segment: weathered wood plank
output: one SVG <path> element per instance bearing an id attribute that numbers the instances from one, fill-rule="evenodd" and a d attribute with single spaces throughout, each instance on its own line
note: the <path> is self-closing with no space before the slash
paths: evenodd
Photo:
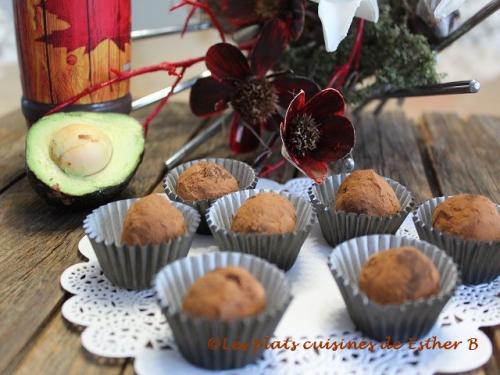
<path id="1" fill-rule="evenodd" d="M 494 202 L 500 202 L 500 119 L 486 116 L 472 116 L 467 122 L 456 115 L 432 113 L 425 115 L 422 125 L 423 136 L 426 142 L 429 154 L 441 194 L 455 194 L 461 192 L 480 194 L 490 197 Z M 498 374 L 499 366 L 495 358 L 499 356 L 500 340 L 500 327 L 485 329 L 494 345 L 494 354 L 481 371 L 486 374 Z"/>
<path id="2" fill-rule="evenodd" d="M 2 342 L 0 349 L 0 373 L 12 371 L 22 358 L 26 345 L 37 332 L 41 330 L 54 310 L 58 308 L 63 296 L 58 280 L 62 271 L 70 265 L 78 261 L 76 246 L 82 235 L 81 224 L 86 212 L 69 212 L 49 207 L 33 192 L 24 177 L 0 195 L 0 239 L 0 292 L 3 297 L 0 301 L 0 311 L 4 312 L 0 321 L 0 335 Z M 124 196 L 145 195 L 154 189 L 162 175 L 163 160 L 184 143 L 198 122 L 191 115 L 186 116 L 189 110 L 185 105 L 172 106 L 159 117 L 151 128 L 148 138 L 147 150 L 142 164 Z M 178 126 L 166 126 L 174 123 Z"/>
<path id="3" fill-rule="evenodd" d="M 135 373 L 133 361 L 128 361 L 126 365 L 123 367 L 121 375 L 135 375 Z"/>
<path id="4" fill-rule="evenodd" d="M 52 373 L 70 373 L 78 367 L 82 372 L 97 373 L 115 373 L 118 367 L 109 366 L 103 367 L 96 367 L 93 362 L 88 360 L 88 356 L 81 348 L 79 335 L 69 331 L 65 324 L 61 324 L 62 319 L 59 314 L 55 314 L 46 327 L 44 327 L 29 351 L 24 357 L 16 371 L 20 373 L 28 373 L 30 369 L 44 367 L 50 368 Z M 193 120 L 191 115 L 187 114 L 184 106 L 178 107 L 172 106 L 168 114 L 168 124 L 179 124 L 179 126 L 168 128 L 169 136 L 161 137 L 157 129 L 162 126 L 167 126 L 164 115 L 159 117 L 151 126 L 150 138 L 164 138 L 160 141 L 148 142 L 147 149 L 148 164 L 154 163 L 157 168 L 144 168 L 144 163 L 133 180 L 125 195 L 130 196 L 143 195 L 149 192 L 152 184 L 156 184 L 155 191 L 162 192 L 161 181 L 163 174 L 163 163 L 177 147 L 185 141 L 189 135 L 186 131 L 190 132 L 195 128 L 181 125 Z M 230 154 L 227 145 L 228 130 L 226 126 L 221 133 L 208 141 L 186 159 L 191 159 L 207 157 L 226 157 Z M 60 336 L 64 337 L 65 343 L 65 350 L 54 350 L 54 341 Z M 52 369 L 50 364 L 45 361 L 49 358 L 62 364 Z M 182 142 L 176 142 L 174 132 L 176 131 L 181 133 Z M 123 370 L 129 373 L 133 373 L 133 367 L 130 362 Z M 66 352 L 71 352 L 70 361 L 66 360 Z M 168 141 L 170 147 L 166 148 L 164 140 Z M 78 366 L 73 365 L 71 361 L 76 361 Z M 193 124 L 198 125 L 195 119 Z"/>
<path id="5" fill-rule="evenodd" d="M 91 360 L 81 347 L 79 335 L 66 326 L 58 311 L 63 295 L 58 286 L 58 278 L 64 268 L 79 261 L 76 252 L 76 244 L 82 233 L 80 227 L 84 213 L 62 213 L 56 210 L 47 209 L 22 179 L 0 196 L 0 238 L 7 238 L 7 242 L 0 244 L 0 291 L 9 297 L 0 301 L 0 310 L 10 320 L 0 321 L 0 334 L 2 341 L 0 348 L 0 373 L 14 372 L 20 374 L 36 373 L 67 374 L 113 374 L 118 373 L 133 374 L 132 362 L 114 366 L 102 366 Z M 383 114 L 377 121 L 366 115 L 356 123 L 358 143 L 354 155 L 358 168 L 374 168 L 380 173 L 398 180 L 410 188 L 419 200 L 430 197 L 433 189 L 426 178 L 426 168 L 419 149 L 419 139 L 415 126 L 400 113 Z M 163 175 L 163 161 L 187 139 L 198 123 L 194 117 L 186 114 L 187 108 L 172 105 L 152 125 L 144 161 L 124 196 L 136 196 L 146 194 L 153 190 L 161 191 L 161 179 Z M 227 128 L 224 133 L 216 136 L 187 158 L 192 159 L 210 156 L 228 156 L 227 143 Z M 489 366 L 471 373 L 476 374 L 490 374 L 490 359 Z M 23 307 L 18 309 L 12 304 L 12 298 Z M 486 125 L 495 130 L 497 125 Z M 489 119 L 480 119 L 483 125 Z M 166 123 L 178 125 L 169 127 Z"/>
<path id="6" fill-rule="evenodd" d="M 439 114 L 427 114 L 424 118 L 423 128 L 429 152 L 442 194 L 454 194 L 462 192 L 481 194 L 487 196 L 496 202 L 500 202 L 500 120 L 496 119 L 480 117 L 473 117 L 467 122 L 455 115 Z"/>
<path id="7" fill-rule="evenodd" d="M 494 354 L 497 360 L 500 369 L 500 326 L 496 326 L 495 328 L 491 328 L 491 329 L 493 332 L 492 333 L 494 348 L 495 351 Z"/>
<path id="8" fill-rule="evenodd" d="M 87 353 L 80 345 L 80 338 L 79 334 L 66 325 L 58 311 L 55 318 L 45 327 L 43 331 L 34 341 L 30 343 L 30 348 L 21 364 L 13 373 L 18 375 L 47 374 L 60 374 L 75 375 L 79 374 L 92 375 L 119 375 L 125 365 L 126 360 L 107 362 L 98 361 Z"/>
<path id="9" fill-rule="evenodd" d="M 417 200 L 422 200 L 432 196 L 431 188 L 427 179 L 419 149 L 415 126 L 413 122 L 405 117 L 401 112 L 382 113 L 378 118 L 368 114 L 363 114 L 358 120 L 354 120 L 356 132 L 356 146 L 354 152 L 354 159 L 356 163 L 356 168 L 373 168 L 380 174 L 395 179 L 411 190 Z"/>
<path id="10" fill-rule="evenodd" d="M 3 116 L 0 121 L 0 192 L 17 179 L 24 175 L 24 150 L 25 146 L 24 139 L 27 129 L 26 123 L 20 111 L 15 111 Z"/>
<path id="11" fill-rule="evenodd" d="M 401 128 L 396 132 L 400 137 L 395 145 L 384 141 L 384 135 L 379 131 L 394 133 L 394 130 L 386 129 L 388 125 L 392 127 L 396 123 L 403 123 L 402 118 L 396 117 L 386 125 L 385 118 L 380 130 L 376 128 L 380 124 L 368 123 L 368 118 L 358 128 L 358 139 L 362 144 L 370 139 L 370 147 L 377 146 L 377 150 L 381 149 L 397 158 L 407 160 L 412 151 L 418 156 L 418 150 L 412 134 L 405 136 L 404 132 L 412 128 Z M 36 359 L 43 358 L 43 355 L 36 356 L 33 354 L 41 351 L 40 347 L 46 347 L 63 356 L 68 350 L 68 346 L 71 346 L 73 351 L 79 351 L 79 340 L 69 343 L 62 340 L 61 345 L 53 341 L 52 336 L 58 336 L 65 333 L 56 332 L 51 326 L 66 330 L 64 326 L 54 322 L 60 319 L 57 314 L 35 342 L 33 347 L 20 365 L 19 369 L 29 369 L 38 367 Z M 190 159 L 200 158 L 210 156 L 228 156 L 227 141 L 227 127 L 221 134 L 209 140 L 198 150 L 188 157 Z M 357 158 L 358 163 L 368 166 L 372 166 L 384 173 L 401 172 L 396 169 L 396 165 L 384 162 L 384 153 L 371 152 L 375 150 L 363 148 L 361 152 L 368 152 Z M 154 148 L 148 146 L 148 150 L 160 163 L 169 155 L 163 155 L 161 144 L 157 144 Z M 415 186 L 424 186 L 425 180 L 418 180 L 416 176 L 420 167 L 414 162 L 413 171 L 414 175 L 406 180 L 411 182 Z M 138 181 L 150 181 L 157 178 L 157 170 L 152 174 L 144 170 L 145 175 L 138 178 Z M 402 147 L 403 142 L 412 144 L 413 149 L 408 147 Z M 158 184 L 155 190 L 161 191 L 161 184 Z M 50 335 L 45 332 L 49 329 L 53 331 Z M 378 138 L 373 137 L 374 132 L 379 134 Z M 131 371 L 131 365 L 126 367 L 127 371 Z M 399 175 L 392 177 L 401 179 Z M 171 118 L 169 120 L 179 120 Z M 361 137 L 359 134 L 361 128 Z"/>
<path id="12" fill-rule="evenodd" d="M 61 374 L 72 373 L 78 369 L 81 373 L 92 373 L 112 374 L 120 371 L 120 366 L 96 366 L 81 347 L 79 334 L 69 331 L 60 314 L 54 313 L 47 325 L 42 327 L 34 342 L 25 353 L 16 369 L 16 373 L 24 374 L 36 368 L 49 368 L 53 374 Z M 168 157 L 189 138 L 191 133 L 201 124 L 188 111 L 187 107 L 183 105 L 171 105 L 168 110 L 157 118 L 151 125 L 144 161 L 131 183 L 123 196 L 139 196 L 147 194 L 153 190 L 162 192 L 161 181 L 164 173 L 163 164 Z M 224 157 L 228 156 L 227 141 L 227 127 L 222 133 L 208 141 L 187 159 L 216 156 Z M 54 345 L 60 336 L 64 340 L 64 351 Z M 54 362 L 59 361 L 60 365 L 52 368 L 49 359 Z M 129 373 L 133 373 L 133 367 L 130 363 L 126 368 Z M 64 262 L 64 269 L 69 265 L 78 261 L 76 259 L 71 262 Z M 61 272 L 53 272 L 52 277 L 58 278 Z M 77 240 L 81 237 L 82 233 L 78 231 L 76 236 Z M 53 280 L 52 284 L 57 285 L 57 281 Z M 137 115 L 142 118 L 143 112 Z M 75 258 L 72 251 L 71 259 Z M 72 353 L 67 360 L 68 353 Z M 77 225 L 81 224 L 80 218 Z M 70 249 L 76 249 L 75 245 Z"/>
<path id="13" fill-rule="evenodd" d="M 0 292 L 3 297 L 0 301 L 0 311 L 5 312 L 0 323 L 0 335 L 2 342 L 0 349 L 0 373 L 14 364 L 16 357 L 47 318 L 57 306 L 63 295 L 58 284 L 58 275 L 69 265 L 77 260 L 75 248 L 83 232 L 80 228 L 84 213 L 62 212 L 46 206 L 31 189 L 25 177 L 0 196 L 0 236 L 2 240 L 0 247 Z"/>

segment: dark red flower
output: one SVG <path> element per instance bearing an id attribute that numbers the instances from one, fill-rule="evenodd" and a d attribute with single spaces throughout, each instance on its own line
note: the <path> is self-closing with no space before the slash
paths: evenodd
<path id="1" fill-rule="evenodd" d="M 254 54 L 257 58 L 257 61 L 252 61 L 252 65 L 265 56 L 271 61 L 276 62 L 286 48 L 290 40 L 297 40 L 302 33 L 304 27 L 305 13 L 305 0 L 213 0 L 209 2 L 212 9 L 214 9 L 221 20 L 223 25 L 230 26 L 226 28 L 228 32 L 240 29 L 252 25 L 260 25 L 261 27 L 259 35 L 254 47 Z"/>
<path id="2" fill-rule="evenodd" d="M 223 23 L 228 24 L 233 30 L 257 24 L 264 25 L 268 22 L 278 20 L 285 23 L 288 37 L 294 40 L 298 39 L 302 32 L 304 24 L 305 12 L 305 0 L 210 0 L 209 4 L 222 19 Z"/>
<path id="3" fill-rule="evenodd" d="M 328 171 L 328 163 L 342 159 L 351 151 L 355 142 L 355 132 L 350 120 L 344 116 L 345 106 L 344 100 L 340 92 L 334 89 L 324 89 L 306 102 L 306 92 L 301 92 L 292 100 L 286 113 L 285 118 L 280 127 L 280 133 L 283 144 L 282 155 L 309 177 L 320 183 L 326 178 Z"/>
<path id="4" fill-rule="evenodd" d="M 228 43 L 220 43 L 211 47 L 206 54 L 206 64 L 212 76 L 198 80 L 191 90 L 190 103 L 192 111 L 197 116 L 205 117 L 221 112 L 231 105 L 235 113 L 232 123 L 230 134 L 230 147 L 234 153 L 247 152 L 254 150 L 259 145 L 259 138 L 262 128 L 277 131 L 282 120 L 282 115 L 295 95 L 302 90 L 311 96 L 319 92 L 319 87 L 312 81 L 306 78 L 285 74 L 265 76 L 273 62 L 267 58 L 257 59 L 253 54 L 250 58 L 252 65 L 238 48 Z"/>

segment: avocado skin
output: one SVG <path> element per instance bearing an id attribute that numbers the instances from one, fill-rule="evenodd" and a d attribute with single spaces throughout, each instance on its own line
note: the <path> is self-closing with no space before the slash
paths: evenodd
<path id="1" fill-rule="evenodd" d="M 87 194 L 80 196 L 74 196 L 63 193 L 54 189 L 38 179 L 36 175 L 29 168 L 26 163 L 25 167 L 28 179 L 31 185 L 38 195 L 44 199 L 50 205 L 62 208 L 71 209 L 84 209 L 95 208 L 104 204 L 108 203 L 118 196 L 128 185 L 135 174 L 143 159 L 144 153 L 142 153 L 136 168 L 123 182 L 118 185 L 112 186 Z"/>

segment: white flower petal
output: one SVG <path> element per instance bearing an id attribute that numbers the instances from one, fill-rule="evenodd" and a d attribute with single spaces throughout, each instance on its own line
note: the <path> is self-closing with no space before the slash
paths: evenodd
<path id="1" fill-rule="evenodd" d="M 378 21 L 379 11 L 377 0 L 319 0 L 318 12 L 320 18 L 323 26 L 326 49 L 329 53 L 335 51 L 342 40 L 346 37 L 353 19 L 356 16 L 374 22 Z M 312 0 L 317 2 L 318 0 Z"/>
<path id="2" fill-rule="evenodd" d="M 439 20 L 446 17 L 452 13 L 460 7 L 465 1 L 466 0 L 444 0 L 439 2 L 434 11 L 434 16 L 435 16 L 437 20 Z"/>
<path id="3" fill-rule="evenodd" d="M 361 2 L 361 0 L 349 0 L 345 1 L 341 0 L 321 0 L 319 4 L 318 11 L 323 27 L 326 49 L 329 53 L 335 51 L 340 43 L 347 35 L 350 26 L 355 15 L 355 13 Z"/>
<path id="4" fill-rule="evenodd" d="M 379 10 L 377 2 L 377 0 L 362 0 L 361 3 L 356 11 L 355 16 L 372 22 L 377 22 L 379 18 Z"/>

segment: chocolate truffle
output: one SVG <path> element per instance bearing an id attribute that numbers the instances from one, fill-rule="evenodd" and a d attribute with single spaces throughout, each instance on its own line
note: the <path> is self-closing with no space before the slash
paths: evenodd
<path id="1" fill-rule="evenodd" d="M 401 210 L 401 205 L 394 191 L 387 181 L 373 170 L 357 170 L 344 179 L 337 192 L 335 200 L 332 204 L 332 208 L 338 211 L 350 212 L 372 216 L 382 216 L 396 214 Z"/>
<path id="2" fill-rule="evenodd" d="M 237 211 L 231 225 L 231 231 L 235 232 L 244 233 L 277 234 L 289 233 L 294 231 L 296 226 L 296 210 L 290 201 L 284 197 L 276 193 L 261 193 L 246 200 Z"/>
<path id="3" fill-rule="evenodd" d="M 183 199 L 189 201 L 212 199 L 218 198 L 222 196 L 239 190 L 238 182 L 231 173 L 221 166 L 215 163 L 202 161 L 192 166 L 183 172 L 179 177 L 177 184 L 177 194 Z"/>
<path id="4" fill-rule="evenodd" d="M 401 304 L 407 301 L 412 301 L 422 298 L 428 298 L 438 293 L 440 289 L 440 276 L 438 271 L 433 263 L 430 259 L 417 249 L 413 247 L 402 247 L 382 251 L 371 256 L 362 268 L 359 277 L 359 287 L 370 299 L 379 304 Z"/>
<path id="5" fill-rule="evenodd" d="M 184 299 L 182 308 L 184 312 L 190 315 L 203 318 L 227 320 L 239 319 L 259 314 L 265 309 L 266 301 L 266 296 L 264 288 L 258 280 L 244 268 L 232 266 L 233 267 L 218 268 L 197 279 L 189 289 Z"/>
<path id="6" fill-rule="evenodd" d="M 495 204 L 487 198 L 480 195 L 464 194 L 460 194 L 447 199 L 436 207 L 432 216 L 432 224 L 434 228 L 447 233 L 461 237 L 467 240 L 490 241 L 496 241 L 500 240 L 500 215 Z"/>
<path id="7" fill-rule="evenodd" d="M 164 243 L 183 235 L 186 231 L 186 223 L 183 214 L 168 201 L 160 195 L 153 194 L 142 198 L 137 201 L 131 206 L 127 212 L 124 222 L 122 234 L 122 243 L 131 246 L 138 245 L 142 246 L 149 245 L 156 245 Z"/>

